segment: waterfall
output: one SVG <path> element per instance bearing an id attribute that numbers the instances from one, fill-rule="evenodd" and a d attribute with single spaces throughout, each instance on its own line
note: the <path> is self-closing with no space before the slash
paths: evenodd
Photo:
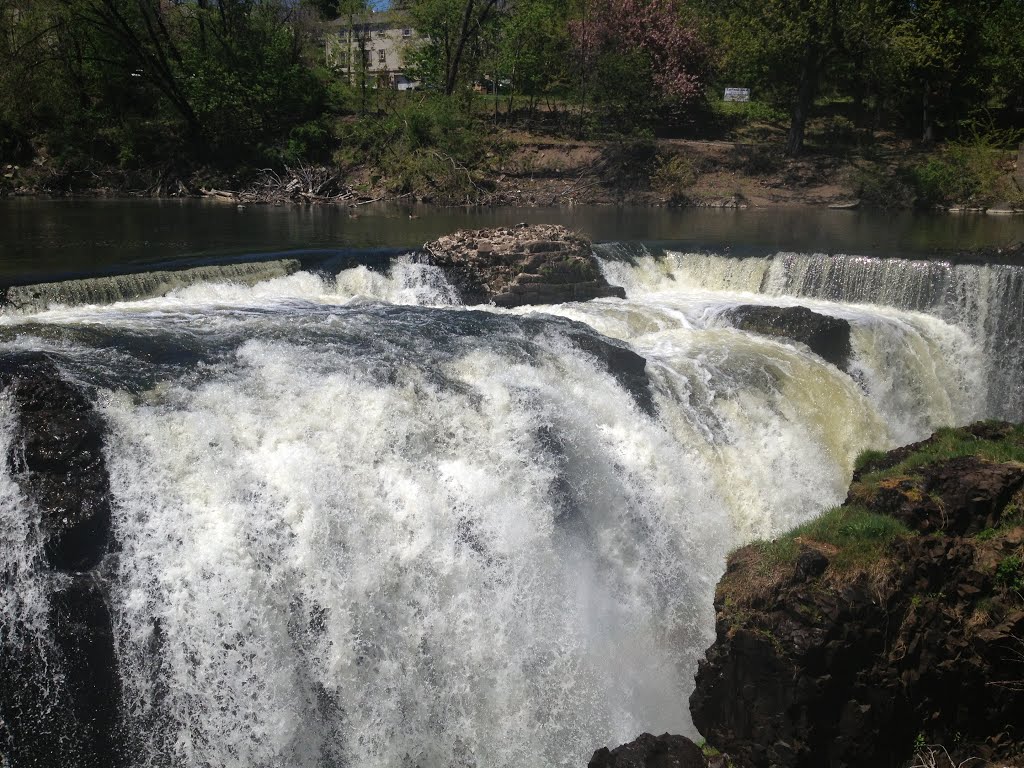
<path id="1" fill-rule="evenodd" d="M 79 305 L 84 304 L 103 304 L 164 295 L 177 289 L 203 283 L 229 282 L 234 284 L 251 285 L 296 272 L 301 264 L 294 258 L 236 264 L 203 266 L 177 270 L 166 270 L 70 280 L 60 282 L 10 286 L 3 296 L 3 304 L 13 309 L 30 311 L 44 309 L 55 304 Z"/>
<path id="2" fill-rule="evenodd" d="M 1024 420 L 1024 267 L 994 264 L 987 265 L 856 256 L 780 252 L 772 256 L 739 258 L 718 254 L 667 252 L 660 259 L 643 250 L 623 252 L 607 246 L 605 252 L 617 258 L 608 265 L 613 283 L 618 278 L 638 291 L 690 289 L 755 293 L 774 298 L 803 297 L 847 304 L 871 304 L 930 314 L 968 333 L 984 350 L 982 379 L 987 383 L 985 413 L 992 418 Z"/>
<path id="3" fill-rule="evenodd" d="M 1000 304 L 1014 289 L 1005 278 L 908 278 L 906 306 L 828 292 L 839 282 L 851 293 L 875 279 L 808 278 L 816 268 L 783 266 L 789 256 L 751 261 L 679 254 L 604 263 L 610 280 L 627 287 L 627 299 L 506 310 L 461 306 L 439 270 L 402 258 L 386 274 L 359 267 L 331 275 L 299 271 L 263 279 L 180 283 L 154 296 L 105 304 L 60 302 L 0 315 L 0 350 L 43 353 L 89 392 L 103 417 L 116 545 L 103 564 L 121 673 L 131 766 L 580 766 L 598 746 L 623 742 L 643 731 L 695 734 L 686 706 L 697 659 L 713 637 L 712 593 L 730 547 L 792 527 L 843 499 L 857 452 L 921 438 L 939 426 L 996 414 L 982 397 L 991 346 L 981 332 L 1011 314 Z M 729 311 L 749 302 L 796 303 L 850 322 L 853 356 L 845 373 L 799 344 L 732 328 Z M 9 499 L 0 531 L 0 563 L 20 598 L 0 601 L 5 626 L 36 637 L 45 633 L 46 593 L 32 570 L 34 538 L 15 484 L 0 472 L 0 494 Z M 646 379 L 627 384 L 613 363 L 592 351 L 602 345 L 643 355 Z M 0 448 L 13 440 L 13 428 L 0 409 Z M 967 319 L 969 301 L 1000 320 Z M 963 292 L 964 319 L 944 311 Z"/>

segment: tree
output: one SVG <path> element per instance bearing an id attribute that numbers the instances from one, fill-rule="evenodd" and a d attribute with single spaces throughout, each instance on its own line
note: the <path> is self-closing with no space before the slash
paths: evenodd
<path id="1" fill-rule="evenodd" d="M 199 0 L 180 4 L 157 0 L 37 0 L 15 9 L 15 0 L 0 0 L 14 23 L 4 58 L 26 77 L 28 66 L 41 85 L 31 98 L 16 98 L 17 87 L 8 82 L 0 99 L 17 113 L 17 120 L 59 157 L 94 159 L 128 166 L 179 157 L 230 165 L 241 162 L 265 162 L 288 143 L 291 133 L 322 114 L 324 89 L 305 60 L 308 28 L 300 23 L 302 8 L 282 0 Z"/>
<path id="2" fill-rule="evenodd" d="M 496 21 L 499 0 L 413 0 L 410 7 L 416 28 L 426 37 L 426 42 L 413 56 L 419 77 L 442 88 L 446 95 L 452 95 L 463 80 L 467 69 L 467 59 L 472 59 L 471 65 L 480 58 L 481 51 L 475 47 L 488 31 L 489 25 Z"/>
<path id="3" fill-rule="evenodd" d="M 535 111 L 537 99 L 568 89 L 570 78 L 572 42 L 568 29 L 569 5 L 558 0 L 519 0 L 511 6 L 501 31 L 496 67 L 511 80 L 510 106 L 514 93 L 520 93 L 527 97 L 531 112 Z"/>
<path id="4" fill-rule="evenodd" d="M 849 0 L 730 0 L 720 21 L 719 35 L 724 41 L 723 69 L 740 82 L 750 85 L 768 101 L 789 108 L 790 126 L 786 141 L 786 153 L 794 157 L 803 151 L 807 123 L 825 71 L 835 62 L 842 47 L 841 31 L 853 6 Z"/>
<path id="5" fill-rule="evenodd" d="M 584 70 L 592 75 L 594 96 L 625 114 L 638 115 L 648 114 L 653 110 L 677 108 L 702 96 L 704 77 L 708 62 L 708 51 L 694 26 L 685 23 L 682 5 L 678 0 L 594 0 L 583 4 L 580 14 L 570 24 L 575 47 Z"/>

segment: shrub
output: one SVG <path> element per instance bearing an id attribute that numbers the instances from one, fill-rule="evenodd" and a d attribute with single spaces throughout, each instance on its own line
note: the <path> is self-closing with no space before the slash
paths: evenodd
<path id="1" fill-rule="evenodd" d="M 651 185 L 653 189 L 674 201 L 684 200 L 689 190 L 698 180 L 700 173 L 699 167 L 692 158 L 682 154 L 676 154 L 671 156 L 659 158 L 651 175 Z"/>
<path id="2" fill-rule="evenodd" d="M 1024 591 L 1024 562 L 1020 556 L 1012 555 L 1002 559 L 997 566 L 995 575 L 995 579 L 998 584 L 1010 590 L 1019 592 Z"/>
<path id="3" fill-rule="evenodd" d="M 342 148 L 333 157 L 342 168 L 367 163 L 380 170 L 389 193 L 412 193 L 421 197 L 449 203 L 475 202 L 481 194 L 477 172 L 492 145 L 483 126 L 445 97 L 416 97 L 405 100 L 394 100 L 391 111 L 341 123 L 338 128 Z"/>
<path id="4" fill-rule="evenodd" d="M 1024 131 L 986 130 L 971 129 L 964 138 L 947 146 L 943 151 L 910 169 L 920 204 L 939 205 L 958 204 L 984 206 L 1003 201 L 1024 205 L 1024 192 L 1015 185 L 1009 173 L 1016 146 L 1024 136 Z"/>

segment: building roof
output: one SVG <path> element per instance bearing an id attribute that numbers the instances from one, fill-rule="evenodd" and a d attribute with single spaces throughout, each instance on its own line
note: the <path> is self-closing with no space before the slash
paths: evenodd
<path id="1" fill-rule="evenodd" d="M 396 9 L 377 11 L 356 14 L 354 18 L 358 24 L 369 24 L 374 27 L 382 28 L 403 29 L 412 27 L 412 18 L 408 12 Z M 345 14 L 338 18 L 327 22 L 330 27 L 339 28 L 348 28 L 349 20 Z"/>

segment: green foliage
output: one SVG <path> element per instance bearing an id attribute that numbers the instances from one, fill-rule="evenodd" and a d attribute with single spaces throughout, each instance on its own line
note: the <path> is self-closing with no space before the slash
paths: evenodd
<path id="1" fill-rule="evenodd" d="M 861 452 L 856 458 L 854 464 L 855 472 L 860 472 L 866 467 L 882 459 L 887 455 L 886 451 L 872 449 L 868 449 Z"/>
<path id="2" fill-rule="evenodd" d="M 1017 592 L 1024 592 L 1024 560 L 1018 555 L 1012 555 L 1004 558 L 998 563 L 995 574 L 995 580 L 997 584 L 1009 590 Z"/>
<path id="3" fill-rule="evenodd" d="M 689 191 L 696 183 L 700 175 L 700 169 L 691 157 L 680 153 L 666 157 L 661 157 L 651 175 L 651 186 L 655 190 L 673 201 L 681 201 L 685 200 Z"/>
<path id="4" fill-rule="evenodd" d="M 6 17 L 13 30 L 0 54 L 0 61 L 12 75 L 32 79 L 32 92 L 21 97 L 15 80 L 0 80 L 0 114 L 24 133 L 36 136 L 49 153 L 65 164 L 115 163 L 125 168 L 184 159 L 230 167 L 245 163 L 270 161 L 310 147 L 325 105 L 325 85 L 303 55 L 312 31 L 285 0 L 224 0 L 216 4 L 159 4 L 145 0 L 43 0 L 22 4 Z"/>
<path id="5" fill-rule="evenodd" d="M 861 482 L 870 485 L 895 476 L 911 474 L 918 468 L 926 464 L 966 456 L 974 456 L 994 462 L 1024 462 L 1024 425 L 1014 425 L 1005 439 L 995 440 L 980 439 L 961 429 L 951 428 L 940 428 L 928 443 L 891 467 L 866 474 L 861 478 Z"/>
<path id="6" fill-rule="evenodd" d="M 437 188 L 447 178 L 473 192 L 473 172 L 482 161 L 483 127 L 473 119 L 470 85 L 500 81 L 505 118 L 537 120 L 542 104 L 552 113 L 551 130 L 624 139 L 665 126 L 725 135 L 760 146 L 738 149 L 738 170 L 762 175 L 780 170 L 779 130 L 790 122 L 798 97 L 824 114 L 810 140 L 828 145 L 861 146 L 875 130 L 897 130 L 919 138 L 927 122 L 949 144 L 917 162 L 901 161 L 895 169 L 868 165 L 851 180 L 863 199 L 883 205 L 1024 203 L 1024 193 L 1009 180 L 1010 147 L 1021 138 L 1015 108 L 1024 106 L 1024 7 L 1022 0 L 925 0 L 915 3 L 868 0 L 726 0 L 567 0 L 408 0 L 405 4 L 421 44 L 406 57 L 430 94 L 450 92 L 454 98 L 417 108 L 361 77 L 355 85 L 326 67 L 323 19 L 365 20 L 367 0 L 175 0 L 0 0 L 0 161 L 26 164 L 41 154 L 62 172 L 118 165 L 121 169 L 203 167 L 215 170 L 340 159 L 348 165 L 383 161 L 385 174 L 399 189 Z M 628 185 L 647 178 L 668 197 L 680 199 L 700 171 L 678 158 L 662 158 L 619 174 Z M 757 101 L 725 104 L 717 99 L 724 85 L 751 87 Z M 497 98 L 486 105 L 500 122 Z M 356 113 L 366 119 L 357 127 L 350 118 Z"/>
<path id="7" fill-rule="evenodd" d="M 783 124 L 788 119 L 786 111 L 768 102 L 759 100 L 752 100 L 748 102 L 732 102 L 720 101 L 716 99 L 710 102 L 712 112 L 731 120 L 735 124 L 749 125 L 759 123 Z"/>
<path id="8" fill-rule="evenodd" d="M 338 127 L 343 148 L 335 154 L 335 161 L 344 167 L 368 161 L 382 173 L 388 191 L 399 194 L 411 193 L 443 202 L 465 203 L 479 197 L 477 170 L 490 147 L 486 135 L 471 115 L 459 108 L 453 99 L 441 96 L 427 97 L 413 96 L 385 114 L 348 122 Z"/>
<path id="9" fill-rule="evenodd" d="M 854 193 L 865 203 L 879 208 L 888 209 L 906 208 L 915 205 L 918 199 L 918 194 L 912 173 L 907 168 L 899 167 L 894 169 L 877 164 L 872 164 L 854 171 L 850 184 Z"/>
<path id="10" fill-rule="evenodd" d="M 832 509 L 770 542 L 763 542 L 758 545 L 765 562 L 770 565 L 793 561 L 799 552 L 799 539 L 818 542 L 836 547 L 838 551 L 830 559 L 834 567 L 841 569 L 866 566 L 881 557 L 896 538 L 913 535 L 907 527 L 894 518 L 869 511 L 857 505 L 844 505 Z"/>
<path id="11" fill-rule="evenodd" d="M 925 205 L 946 205 L 955 204 L 984 206 L 1003 201 L 1024 205 L 1024 191 L 1017 188 L 1008 174 L 1008 170 L 1013 161 L 1016 145 L 1024 136 L 1024 131 L 991 129 L 981 133 L 974 124 L 968 124 L 964 138 L 951 143 L 943 150 L 910 170 L 919 202 Z"/>

